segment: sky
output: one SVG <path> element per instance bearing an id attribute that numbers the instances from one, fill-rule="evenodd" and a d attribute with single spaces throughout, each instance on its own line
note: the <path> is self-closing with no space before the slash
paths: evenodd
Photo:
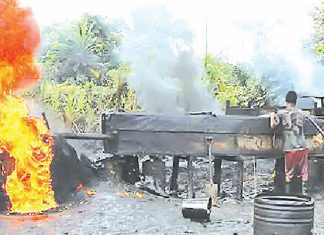
<path id="1" fill-rule="evenodd" d="M 240 23 L 249 25 L 266 24 L 273 24 L 282 18 L 296 23 L 291 30 L 303 30 L 305 33 L 305 27 L 309 27 L 307 16 L 307 10 L 312 8 L 317 1 L 315 0 L 300 0 L 296 1 L 290 0 L 274 0 L 270 1 L 266 0 L 205 0 L 195 1 L 173 0 L 90 0 L 21 0 L 22 5 L 31 7 L 40 25 L 47 25 L 56 22 L 63 22 L 67 19 L 74 19 L 86 12 L 98 14 L 111 18 L 123 18 L 129 24 L 131 24 L 131 13 L 138 8 L 153 5 L 161 5 L 166 6 L 168 10 L 172 12 L 173 17 L 186 20 L 195 35 L 195 42 L 194 46 L 198 54 L 203 55 L 206 49 L 206 24 L 207 26 L 207 50 L 211 52 L 221 52 L 227 46 L 227 51 L 234 44 L 241 47 L 241 56 L 247 56 L 250 52 L 249 43 L 251 35 L 242 33 L 242 29 L 238 30 L 235 24 Z M 238 58 L 243 60 L 246 58 Z"/>

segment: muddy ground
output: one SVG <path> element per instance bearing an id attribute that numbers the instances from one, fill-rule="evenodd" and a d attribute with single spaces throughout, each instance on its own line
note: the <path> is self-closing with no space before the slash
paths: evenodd
<path id="1" fill-rule="evenodd" d="M 225 234 L 253 234 L 253 196 L 262 190 L 268 190 L 271 186 L 272 161 L 260 160 L 257 165 L 255 178 L 252 160 L 245 163 L 244 199 L 241 203 L 235 199 L 235 174 L 231 173 L 235 170 L 235 163 L 225 162 L 223 166 L 223 176 L 222 193 L 223 197 L 219 202 L 219 208 L 214 207 L 211 216 L 211 222 L 207 223 L 193 222 L 182 217 L 181 210 L 181 198 L 163 198 L 141 191 L 133 186 L 117 183 L 112 180 L 96 182 L 90 187 L 98 193 L 94 196 L 86 196 L 86 190 L 79 192 L 73 203 L 65 205 L 66 209 L 39 217 L 17 216 L 11 216 L 1 215 L 0 220 L 0 234 L 16 235 L 27 234 L 62 234 L 66 235 L 127 234 Z M 195 162 L 195 188 L 198 196 L 203 196 L 202 188 L 208 174 L 206 162 Z M 324 200 L 321 195 L 316 195 L 315 218 L 315 234 L 324 234 Z M 186 168 L 181 168 L 179 181 L 180 189 L 184 190 L 180 197 L 185 197 L 186 179 Z"/>

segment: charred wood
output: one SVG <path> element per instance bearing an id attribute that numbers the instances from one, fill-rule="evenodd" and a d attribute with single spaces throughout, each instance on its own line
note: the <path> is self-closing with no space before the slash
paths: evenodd
<path id="1" fill-rule="evenodd" d="M 89 183 L 94 176 L 94 175 L 90 168 L 88 168 L 86 162 L 84 165 L 79 158 L 75 149 L 63 139 L 56 136 L 54 144 L 54 156 L 51 167 L 52 179 L 52 186 L 54 191 L 54 195 L 57 202 L 61 203 L 67 201 L 72 195 L 76 190 L 79 184 L 85 185 Z"/>

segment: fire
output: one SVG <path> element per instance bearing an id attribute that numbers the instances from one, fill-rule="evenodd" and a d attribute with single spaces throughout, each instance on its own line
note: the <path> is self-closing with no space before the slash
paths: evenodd
<path id="1" fill-rule="evenodd" d="M 89 196 L 96 196 L 97 194 L 95 190 L 85 188 L 82 184 L 79 184 L 77 187 L 77 191 L 80 192 L 84 190 L 86 190 L 86 195 Z"/>
<path id="2" fill-rule="evenodd" d="M 43 120 L 29 116 L 27 107 L 23 100 L 12 93 L 19 88 L 24 88 L 37 82 L 40 78 L 40 72 L 34 60 L 34 54 L 40 43 L 40 35 L 39 30 L 30 10 L 19 8 L 16 0 L 0 0 L 0 59 L 0 144 L 1 154 L 5 154 L 8 159 L 13 159 L 13 168 L 8 176 L 3 186 L 10 200 L 9 211 L 17 213 L 36 213 L 48 210 L 57 206 L 51 184 L 51 176 L 50 167 L 53 155 L 53 138 L 50 132 L 47 128 Z"/>
<path id="3" fill-rule="evenodd" d="M 80 183 L 77 187 L 77 191 L 79 192 L 83 190 L 84 188 L 85 187 L 81 184 Z"/>
<path id="4" fill-rule="evenodd" d="M 88 189 L 86 194 L 88 195 L 86 196 L 96 196 L 96 194 L 97 194 L 95 190 L 89 189 Z"/>

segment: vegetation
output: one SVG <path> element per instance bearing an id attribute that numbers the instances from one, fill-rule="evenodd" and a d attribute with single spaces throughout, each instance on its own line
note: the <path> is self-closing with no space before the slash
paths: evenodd
<path id="1" fill-rule="evenodd" d="M 114 22 L 110 23 L 97 16 L 92 16 L 84 15 L 80 21 L 70 23 L 64 29 L 60 26 L 53 26 L 45 29 L 43 35 L 45 41 L 42 50 L 42 55 L 40 60 L 43 66 L 45 79 L 54 81 L 58 83 L 69 81 L 77 84 L 81 84 L 85 82 L 92 82 L 99 85 L 108 85 L 110 79 L 109 72 L 112 69 L 117 69 L 120 67 L 114 54 L 114 50 L 120 45 L 122 36 L 123 24 L 118 22 Z"/>
<path id="2" fill-rule="evenodd" d="M 127 81 L 127 77 L 130 71 L 128 67 L 118 62 L 114 52 L 120 44 L 124 27 L 123 23 L 118 21 L 108 22 L 101 17 L 85 15 L 78 21 L 69 23 L 64 27 L 57 25 L 46 28 L 43 32 L 43 46 L 40 61 L 43 71 L 43 81 L 37 86 L 30 90 L 23 92 L 25 97 L 34 99 L 47 106 L 59 114 L 64 122 L 71 126 L 72 130 L 77 132 L 92 131 L 98 131 L 100 124 L 101 113 L 110 110 L 118 110 L 122 109 L 128 111 L 138 109 L 134 92 L 128 86 Z"/>
<path id="3" fill-rule="evenodd" d="M 316 10 L 314 14 L 315 29 L 314 42 L 314 50 L 317 55 L 321 58 L 323 65 L 324 63 L 324 3 L 322 3 L 322 5 L 316 9 Z"/>
<path id="4" fill-rule="evenodd" d="M 208 81 L 209 85 L 212 89 L 213 94 L 214 94 L 224 107 L 227 100 L 229 100 L 231 105 L 238 105 L 242 107 L 261 107 L 268 104 L 269 99 L 268 95 L 266 91 L 260 84 L 257 79 L 242 66 L 235 65 L 225 62 L 221 58 L 217 58 L 209 55 L 205 59 L 205 64 L 207 76 L 206 80 Z"/>
<path id="5" fill-rule="evenodd" d="M 91 82 L 87 82 L 83 84 L 70 84 L 67 82 L 59 84 L 52 81 L 44 81 L 38 86 L 24 93 L 24 95 L 37 101 L 49 107 L 61 116 L 62 120 L 76 132 L 93 131 L 99 131 L 100 127 L 101 113 L 111 110 L 117 110 L 123 107 L 125 110 L 129 111 L 135 109 L 136 105 L 134 102 L 135 98 L 134 94 L 131 90 L 127 89 L 121 93 L 115 91 L 120 89 L 115 84 L 111 86 L 103 86 L 97 85 Z"/>
<path id="6" fill-rule="evenodd" d="M 64 26 L 54 25 L 43 30 L 43 44 L 42 53 L 39 59 L 43 70 L 43 81 L 32 89 L 24 92 L 25 97 L 32 98 L 49 107 L 59 114 L 64 122 L 70 125 L 75 132 L 98 131 L 100 126 L 101 113 L 109 110 L 114 111 L 122 109 L 126 111 L 137 111 L 141 109 L 136 102 L 136 94 L 130 88 L 127 81 L 128 76 L 131 71 L 130 67 L 120 62 L 114 51 L 119 48 L 126 28 L 122 21 L 109 21 L 97 16 L 85 15 L 80 20 L 68 23 Z M 215 97 L 224 108 L 227 99 L 233 105 L 238 105 L 242 107 L 261 107 L 268 104 L 272 97 L 268 89 L 270 85 L 264 83 L 261 78 L 257 77 L 243 65 L 230 64 L 222 58 L 209 55 L 204 58 L 206 73 L 205 80 Z M 324 30 L 323 26 L 324 14 L 323 8 L 318 8 L 314 17 L 316 25 L 316 33 L 314 37 L 313 49 L 321 59 L 324 55 L 324 49 L 323 42 Z"/>

